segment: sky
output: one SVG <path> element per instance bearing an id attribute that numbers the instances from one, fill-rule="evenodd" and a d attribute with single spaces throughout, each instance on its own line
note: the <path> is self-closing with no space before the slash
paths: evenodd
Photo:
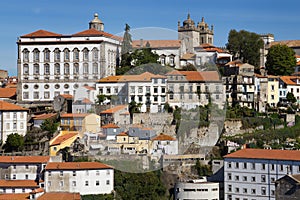
<path id="1" fill-rule="evenodd" d="M 132 32 L 150 27 L 155 27 L 170 31 L 170 39 L 177 39 L 173 37 L 177 30 L 178 21 L 182 22 L 186 19 L 189 12 L 191 17 L 196 23 L 203 17 L 209 26 L 214 25 L 214 45 L 221 47 L 226 45 L 229 32 L 231 29 L 240 30 L 245 30 L 261 34 L 270 33 L 274 34 L 275 40 L 296 40 L 300 39 L 300 12 L 298 11 L 300 6 L 300 1 L 294 0 L 228 0 L 226 1 L 220 0 L 150 0 L 52 0 L 12 0 L 8 1 L 0 1 L 0 69 L 8 70 L 10 76 L 17 75 L 17 37 L 42 29 L 61 34 L 73 34 L 88 29 L 88 24 L 93 18 L 94 13 L 98 13 L 100 18 L 104 23 L 104 31 L 107 32 L 120 35 L 123 31 L 126 23 L 130 25 Z"/>

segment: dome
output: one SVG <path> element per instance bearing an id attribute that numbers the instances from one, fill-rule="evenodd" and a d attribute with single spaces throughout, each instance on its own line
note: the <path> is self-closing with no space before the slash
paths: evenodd
<path id="1" fill-rule="evenodd" d="M 98 13 L 95 13 L 94 15 L 94 19 L 89 23 L 103 23 L 98 17 Z"/>
<path id="2" fill-rule="evenodd" d="M 191 20 L 190 15 L 189 13 L 187 18 L 183 23 L 183 25 L 186 26 L 186 25 L 190 26 L 195 24 L 193 20 Z"/>

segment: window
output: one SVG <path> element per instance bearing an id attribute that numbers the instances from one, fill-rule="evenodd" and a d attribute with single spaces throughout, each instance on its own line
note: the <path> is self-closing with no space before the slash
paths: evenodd
<path id="1" fill-rule="evenodd" d="M 13 174 L 13 178 L 15 181 L 16 177 L 16 174 Z"/>
<path id="2" fill-rule="evenodd" d="M 106 185 L 110 185 L 110 180 L 106 180 Z"/>
<path id="3" fill-rule="evenodd" d="M 49 75 L 50 73 L 50 68 L 49 64 L 45 64 L 44 67 L 44 73 L 45 75 Z"/>
<path id="4" fill-rule="evenodd" d="M 34 100 L 35 99 L 39 99 L 39 92 L 34 92 L 33 95 Z"/>
<path id="5" fill-rule="evenodd" d="M 88 61 L 89 57 L 88 59 L 89 53 L 89 52 L 87 48 L 84 48 L 83 51 L 83 59 L 84 61 Z"/>
<path id="6" fill-rule="evenodd" d="M 72 181 L 72 186 L 76 186 L 76 181 Z"/>
<path id="7" fill-rule="evenodd" d="M 50 92 L 44 92 L 44 99 L 49 99 L 50 97 Z"/>
<path id="8" fill-rule="evenodd" d="M 79 74 L 79 64 L 78 63 L 74 63 L 74 67 L 73 72 L 75 74 Z"/>
<path id="9" fill-rule="evenodd" d="M 83 72 L 84 74 L 88 74 L 89 73 L 89 69 L 87 68 L 89 68 L 88 63 L 84 63 L 83 66 Z"/>
<path id="10" fill-rule="evenodd" d="M 261 182 L 266 182 L 266 176 L 265 175 L 261 175 Z"/>
<path id="11" fill-rule="evenodd" d="M 68 57 L 70 57 L 70 53 L 69 49 L 64 49 L 64 61 L 69 61 L 70 58 Z"/>
<path id="12" fill-rule="evenodd" d="M 165 65 L 165 56 L 163 54 L 160 58 L 160 61 L 161 65 Z"/>
<path id="13" fill-rule="evenodd" d="M 243 163 L 243 168 L 246 169 L 247 169 L 247 163 Z"/>
<path id="14" fill-rule="evenodd" d="M 39 62 L 39 50 L 38 49 L 34 49 L 33 52 L 33 62 Z"/>
<path id="15" fill-rule="evenodd" d="M 110 175 L 110 170 L 106 170 L 106 175 Z"/>
<path id="16" fill-rule="evenodd" d="M 24 64 L 23 67 L 23 74 L 25 75 L 29 74 L 29 68 L 28 64 Z"/>
<path id="17" fill-rule="evenodd" d="M 98 70 L 99 72 L 98 68 L 98 64 L 97 63 L 93 63 L 93 74 L 98 74 Z"/>
<path id="18" fill-rule="evenodd" d="M 239 181 L 239 176 L 235 176 L 235 181 Z"/>
<path id="19" fill-rule="evenodd" d="M 64 73 L 65 75 L 69 75 L 70 71 L 70 68 L 68 63 L 65 63 L 64 66 Z"/>
<path id="20" fill-rule="evenodd" d="M 85 172 L 86 177 L 87 176 L 89 175 L 89 171 L 87 169 Z"/>
<path id="21" fill-rule="evenodd" d="M 98 61 L 98 52 L 99 52 L 97 48 L 93 48 L 92 52 L 93 56 L 93 61 Z"/>
<path id="22" fill-rule="evenodd" d="M 13 187 L 12 192 L 13 193 L 15 193 L 15 189 Z"/>
<path id="23" fill-rule="evenodd" d="M 60 51 L 57 47 L 54 51 L 54 61 L 56 62 L 60 62 Z"/>
<path id="24" fill-rule="evenodd" d="M 231 168 L 231 162 L 228 162 L 227 167 L 230 168 Z"/>
<path id="25" fill-rule="evenodd" d="M 138 93 L 142 93 L 143 91 L 143 87 L 138 87 Z"/>
<path id="26" fill-rule="evenodd" d="M 100 183 L 97 179 L 96 184 L 97 187 L 98 185 L 99 187 Z"/>
<path id="27" fill-rule="evenodd" d="M 251 189 L 251 194 L 256 194 L 256 189 Z"/>
<path id="28" fill-rule="evenodd" d="M 38 64 L 34 64 L 34 73 L 35 75 L 39 74 L 39 65 Z"/>
<path id="29" fill-rule="evenodd" d="M 158 101 L 158 96 L 154 96 L 154 100 L 153 98 L 154 102 L 156 102 Z"/>
<path id="30" fill-rule="evenodd" d="M 62 181 L 60 181 L 59 184 L 60 187 L 63 187 L 64 186 L 64 182 Z"/>
<path id="31" fill-rule="evenodd" d="M 73 176 L 76 176 L 76 171 L 73 171 Z"/>
<path id="32" fill-rule="evenodd" d="M 262 187 L 261 189 L 261 193 L 262 195 L 266 195 L 266 187 Z"/>
<path id="33" fill-rule="evenodd" d="M 236 194 L 237 193 L 239 193 L 239 188 L 237 186 L 235 189 Z"/>
<path id="34" fill-rule="evenodd" d="M 28 49 L 24 49 L 23 52 L 23 60 L 24 62 L 28 62 L 29 60 L 29 50 Z"/>
<path id="35" fill-rule="evenodd" d="M 49 62 L 50 60 L 50 51 L 47 47 L 44 51 L 44 62 Z"/>
<path id="36" fill-rule="evenodd" d="M 100 174 L 99 170 L 97 170 L 96 173 L 97 176 L 101 175 Z"/>
<path id="37" fill-rule="evenodd" d="M 228 192 L 232 192 L 232 185 L 228 185 Z"/>
<path id="38" fill-rule="evenodd" d="M 48 186 L 51 186 L 51 181 L 48 181 Z"/>
<path id="39" fill-rule="evenodd" d="M 262 163 L 262 170 L 265 170 L 265 165 L 266 164 Z"/>
<path id="40" fill-rule="evenodd" d="M 63 176 L 63 171 L 60 171 L 60 176 Z"/>
<path id="41" fill-rule="evenodd" d="M 243 188 L 243 193 L 247 194 L 246 193 L 248 192 L 247 189 L 248 188 Z"/>
<path id="42" fill-rule="evenodd" d="M 79 51 L 76 47 L 73 51 L 73 60 L 75 61 L 79 61 Z"/>
<path id="43" fill-rule="evenodd" d="M 60 73 L 60 65 L 61 64 L 57 63 L 55 65 L 55 74 L 59 75 Z"/>
<path id="44" fill-rule="evenodd" d="M 156 87 L 154 87 L 154 93 L 158 93 L 158 88 Z"/>
<path id="45" fill-rule="evenodd" d="M 255 182 L 256 181 L 256 177 L 254 176 L 252 176 L 251 179 L 252 182 Z"/>
<path id="46" fill-rule="evenodd" d="M 49 171 L 48 174 L 49 177 L 51 177 L 51 171 Z"/>
<path id="47" fill-rule="evenodd" d="M 275 170 L 275 165 L 273 164 L 271 164 L 271 170 Z"/>
<path id="48" fill-rule="evenodd" d="M 25 179 L 28 180 L 28 174 L 25 174 Z"/>
<path id="49" fill-rule="evenodd" d="M 235 164 L 235 168 L 239 169 L 237 168 L 239 168 L 239 163 L 237 161 Z"/>
<path id="50" fill-rule="evenodd" d="M 247 176 L 243 176 L 243 181 L 247 181 Z"/>
<path id="51" fill-rule="evenodd" d="M 88 186 L 89 184 L 89 182 L 87 181 L 85 181 L 85 186 Z"/>
<path id="52" fill-rule="evenodd" d="M 29 99 L 29 93 L 27 92 L 23 92 L 23 99 Z"/>
<path id="53" fill-rule="evenodd" d="M 170 66 L 174 66 L 175 62 L 174 64 L 174 56 L 172 55 L 170 56 L 169 57 L 169 62 Z"/>
<path id="54" fill-rule="evenodd" d="M 10 129 L 10 123 L 6 123 L 6 129 Z"/>
<path id="55" fill-rule="evenodd" d="M 13 124 L 13 130 L 16 130 L 17 128 L 17 123 L 15 121 Z"/>
<path id="56" fill-rule="evenodd" d="M 252 163 L 252 165 L 251 169 L 255 170 L 255 163 Z"/>

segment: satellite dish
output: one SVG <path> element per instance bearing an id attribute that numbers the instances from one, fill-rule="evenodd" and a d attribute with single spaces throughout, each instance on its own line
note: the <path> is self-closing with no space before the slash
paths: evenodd
<path id="1" fill-rule="evenodd" d="M 59 95 L 55 97 L 53 103 L 53 107 L 54 111 L 59 112 L 61 112 L 63 110 L 63 106 L 65 102 L 65 98 Z"/>

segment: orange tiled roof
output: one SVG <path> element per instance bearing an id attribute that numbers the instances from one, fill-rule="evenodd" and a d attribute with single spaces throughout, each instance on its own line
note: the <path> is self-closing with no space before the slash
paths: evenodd
<path id="1" fill-rule="evenodd" d="M 89 113 L 64 113 L 63 115 L 62 113 L 60 117 L 63 118 L 83 118 L 89 115 Z"/>
<path id="2" fill-rule="evenodd" d="M 152 139 L 152 140 L 167 141 L 175 141 L 176 139 L 168 135 L 162 134 L 161 134 L 157 136 Z"/>
<path id="3" fill-rule="evenodd" d="M 120 127 L 113 123 L 108 123 L 110 124 L 103 125 L 102 128 L 120 128 Z"/>
<path id="4" fill-rule="evenodd" d="M 21 37 L 25 38 L 29 38 L 44 37 L 59 37 L 63 35 L 51 32 L 44 30 L 39 30 L 22 36 Z"/>
<path id="5" fill-rule="evenodd" d="M 88 86 L 84 86 L 86 89 L 91 90 L 95 90 L 95 87 Z"/>
<path id="6" fill-rule="evenodd" d="M 296 82 L 295 82 L 292 80 L 300 77 L 294 76 L 281 76 L 280 78 L 285 84 L 290 85 L 297 85 Z"/>
<path id="7" fill-rule="evenodd" d="M 82 103 L 87 104 L 92 104 L 92 103 L 88 98 L 84 98 L 82 101 Z"/>
<path id="8" fill-rule="evenodd" d="M 79 134 L 76 133 L 67 133 L 69 134 L 65 134 L 58 137 L 53 140 L 50 144 L 50 146 L 53 146 L 58 145 L 62 143 L 67 140 L 69 140 L 69 139 L 74 137 L 75 136 Z"/>
<path id="9" fill-rule="evenodd" d="M 150 82 L 152 78 L 167 78 L 164 76 L 160 75 L 156 75 L 149 72 L 145 72 L 139 75 L 128 75 L 112 76 L 106 77 L 99 80 L 98 82 L 104 83 L 105 82 L 109 83 L 114 82 Z"/>
<path id="10" fill-rule="evenodd" d="M 6 180 L 0 179 L 0 187 L 3 188 L 26 188 L 24 187 L 29 188 L 39 188 L 38 183 L 33 180 Z"/>
<path id="11" fill-rule="evenodd" d="M 17 88 L 17 83 L 7 83 L 5 86 L 5 88 Z"/>
<path id="12" fill-rule="evenodd" d="M 129 135 L 125 132 L 122 132 L 117 135 L 118 136 L 127 136 Z"/>
<path id="13" fill-rule="evenodd" d="M 195 71 L 175 71 L 175 70 L 171 72 L 166 75 L 184 75 L 187 81 L 220 81 L 220 77 L 217 71 L 200 71 L 202 72 Z"/>
<path id="14" fill-rule="evenodd" d="M 59 192 L 53 192 L 49 193 L 45 193 L 37 199 L 40 200 L 81 200 L 81 198 L 80 193 L 75 193 Z"/>
<path id="15" fill-rule="evenodd" d="M 244 64 L 243 63 L 241 60 L 234 60 L 225 64 L 227 66 L 231 66 L 238 67 Z"/>
<path id="16" fill-rule="evenodd" d="M 33 119 L 36 120 L 43 120 L 52 118 L 56 117 L 57 114 L 55 113 L 43 113 L 45 114 L 35 115 L 34 114 Z"/>
<path id="17" fill-rule="evenodd" d="M 71 36 L 81 36 L 85 37 L 90 36 L 101 36 L 110 37 L 114 36 L 112 34 L 101 31 L 99 31 L 95 29 L 91 28 L 93 29 L 88 29 L 74 34 Z"/>
<path id="18" fill-rule="evenodd" d="M 12 104 L 4 101 L 0 101 L 0 110 L 5 111 L 25 111 L 29 109 L 27 109 L 22 107 L 15 104 Z"/>
<path id="19" fill-rule="evenodd" d="M 50 157 L 51 156 L 0 156 L 0 163 L 47 163 L 49 161 Z"/>
<path id="20" fill-rule="evenodd" d="M 146 47 L 147 41 L 150 45 L 150 48 L 175 48 L 176 46 L 178 49 L 181 45 L 181 41 L 179 40 L 143 40 L 142 45 L 144 47 Z M 132 42 L 132 47 L 135 48 L 140 48 L 141 46 L 141 40 L 135 40 L 133 41 Z"/>
<path id="21" fill-rule="evenodd" d="M 16 96 L 16 88 L 0 88 L 0 98 L 10 98 Z"/>
<path id="22" fill-rule="evenodd" d="M 300 161 L 300 151 L 296 150 L 281 150 L 273 149 L 275 150 L 263 149 L 247 149 L 247 148 L 235 152 L 225 156 L 225 158 L 239 158 L 258 159 L 277 160 L 287 160 Z"/>
<path id="23" fill-rule="evenodd" d="M 8 193 L 4 194 L 0 194 L 0 200 L 28 200 L 30 196 L 28 193 L 18 193 L 12 194 L 14 193 L 7 194 Z"/>
<path id="24" fill-rule="evenodd" d="M 116 106 L 111 108 L 103 111 L 99 113 L 102 114 L 112 114 L 123 109 L 127 108 L 127 105 L 118 105 Z"/>
<path id="25" fill-rule="evenodd" d="M 210 52 L 215 52 L 222 53 L 225 51 L 219 48 L 214 46 L 214 45 L 209 44 L 205 43 L 207 44 L 203 44 L 199 46 L 205 50 L 205 51 Z"/>
<path id="26" fill-rule="evenodd" d="M 60 94 L 60 96 L 64 97 L 66 99 L 73 99 L 73 96 L 69 94 Z"/>
<path id="27" fill-rule="evenodd" d="M 47 164 L 45 169 L 48 170 L 74 170 L 91 169 L 113 169 L 113 167 L 99 162 L 51 162 Z"/>
<path id="28" fill-rule="evenodd" d="M 31 194 L 34 194 L 44 192 L 44 189 L 42 188 L 38 188 L 33 190 L 29 193 Z"/>

